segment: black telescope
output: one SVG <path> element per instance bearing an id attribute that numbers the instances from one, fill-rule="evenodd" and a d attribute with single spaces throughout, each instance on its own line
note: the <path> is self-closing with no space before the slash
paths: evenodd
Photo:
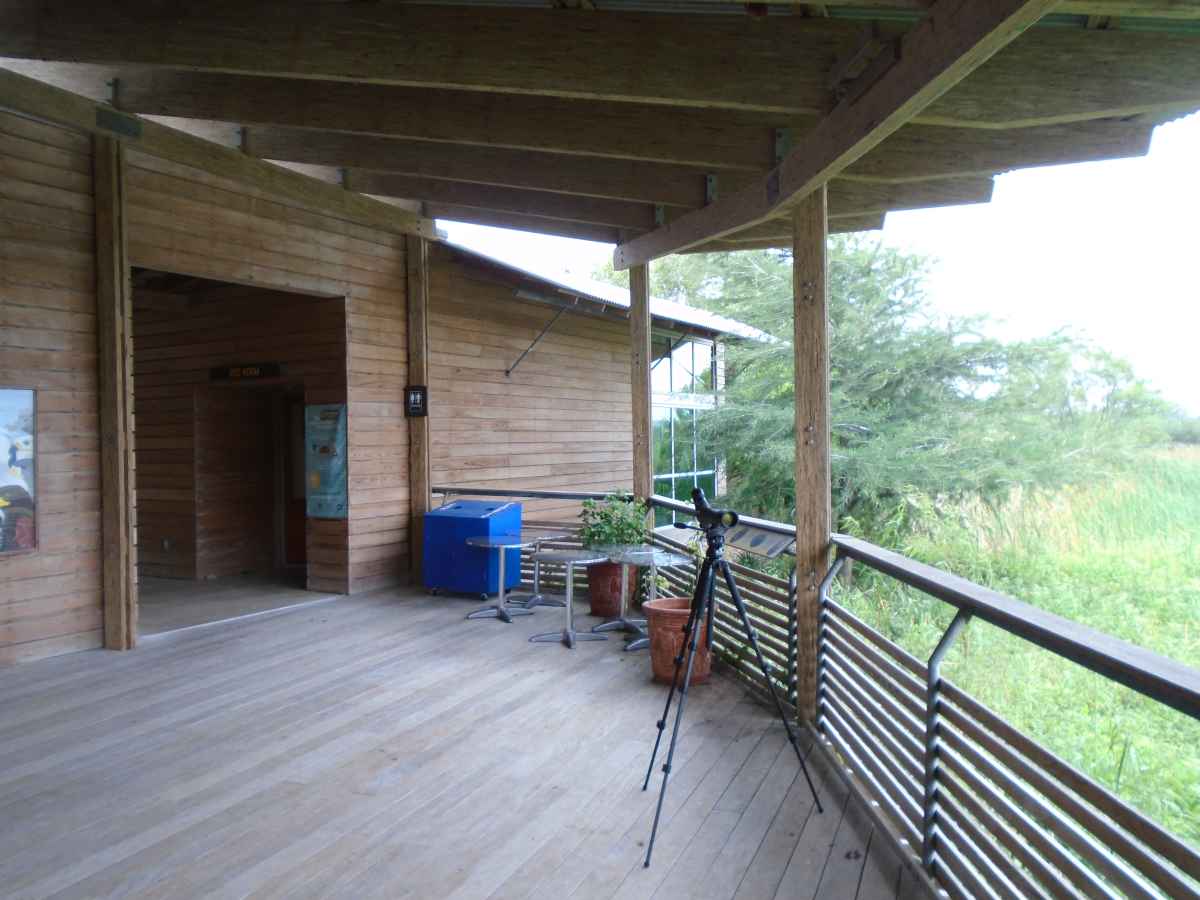
<path id="1" fill-rule="evenodd" d="M 715 508 L 710 505 L 702 488 L 694 487 L 691 495 L 696 514 L 698 524 L 702 530 L 706 531 L 716 528 L 726 528 L 735 526 L 739 520 L 738 514 L 732 510 Z"/>

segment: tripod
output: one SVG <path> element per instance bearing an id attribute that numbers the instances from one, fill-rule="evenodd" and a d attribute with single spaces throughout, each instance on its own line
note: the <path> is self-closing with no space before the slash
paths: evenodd
<path id="1" fill-rule="evenodd" d="M 729 564 L 724 557 L 725 531 L 739 522 L 737 512 L 711 508 L 701 488 L 694 488 L 692 494 L 698 525 L 691 526 L 704 533 L 707 547 L 705 558 L 698 574 L 688 620 L 683 632 L 686 649 L 676 656 L 673 677 L 662 717 L 657 722 L 657 735 L 642 789 L 647 790 L 666 724 L 677 691 L 679 699 L 663 769 L 663 777 L 644 865 L 649 867 L 690 684 L 701 622 L 707 623 L 706 640 L 711 648 L 715 596 L 716 575 L 719 570 L 736 608 L 747 640 L 753 650 L 759 667 L 796 755 L 818 811 L 823 811 L 794 730 L 770 676 L 770 669 L 762 653 Z M 680 686 L 681 670 L 685 676 Z"/>

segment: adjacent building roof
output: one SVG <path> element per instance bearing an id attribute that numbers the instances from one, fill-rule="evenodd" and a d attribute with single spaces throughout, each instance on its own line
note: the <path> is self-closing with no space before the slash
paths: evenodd
<path id="1" fill-rule="evenodd" d="M 477 250 L 454 244 L 444 244 L 450 253 L 461 263 L 471 268 L 490 271 L 492 276 L 513 283 L 515 295 L 520 299 L 533 302 L 543 302 L 558 306 L 575 306 L 580 313 L 621 318 L 628 318 L 630 301 L 628 291 L 620 286 L 586 279 L 581 280 L 568 277 L 556 279 L 535 272 Z M 651 298 L 652 325 L 659 329 L 711 338 L 731 336 L 754 340 L 769 340 L 769 336 L 752 326 L 714 313 L 662 298 Z"/>

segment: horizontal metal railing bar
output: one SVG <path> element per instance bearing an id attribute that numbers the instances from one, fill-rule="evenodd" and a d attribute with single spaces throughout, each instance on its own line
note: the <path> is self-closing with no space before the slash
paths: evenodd
<path id="1" fill-rule="evenodd" d="M 986 730 L 955 705 L 944 705 L 942 711 L 945 720 L 986 751 L 1002 765 L 1041 795 L 1058 810 L 1083 827 L 1093 837 L 1160 887 L 1174 900 L 1200 900 L 1200 893 L 1138 844 L 1126 833 L 1062 786 L 1056 778 L 1051 777 L 1012 747 Z M 1118 872 L 1113 879 L 1119 881 L 1126 876 Z M 1129 885 L 1138 882 L 1126 882 L 1124 888 L 1129 891 Z"/>
<path id="2" fill-rule="evenodd" d="M 774 533 L 794 537 L 796 533 L 795 526 L 768 520 L 747 516 L 739 516 L 740 523 Z M 692 515 L 696 512 L 692 504 L 655 494 L 650 499 L 650 504 L 656 507 Z"/>
<path id="3" fill-rule="evenodd" d="M 872 768 L 859 759 L 858 755 L 842 733 L 841 728 L 833 718 L 827 714 L 822 716 L 824 732 L 826 737 L 840 756 L 845 760 L 857 776 L 868 784 L 880 804 L 887 812 L 888 816 L 906 838 L 915 845 L 920 845 L 920 831 L 914 823 L 914 813 L 907 811 L 898 803 L 898 798 L 906 795 L 885 791 Z"/>
<path id="4" fill-rule="evenodd" d="M 1128 642 L 1059 616 L 857 538 L 836 534 L 831 537 L 839 552 L 947 603 L 970 612 L 978 618 L 1195 718 L 1200 718 L 1200 671 Z"/>
<path id="5" fill-rule="evenodd" d="M 786 594 L 789 589 L 787 581 L 749 567 L 740 564 L 731 560 L 727 560 L 734 573 L 742 579 L 750 579 Z M 690 556 L 692 550 L 687 544 L 669 537 L 656 531 L 653 536 L 653 541 Z"/>
<path id="6" fill-rule="evenodd" d="M 912 669 L 902 664 L 895 654 L 887 652 L 887 648 L 880 644 L 877 633 L 875 639 L 869 638 L 860 628 L 856 628 L 845 613 L 837 614 L 836 605 L 828 601 L 826 609 L 829 613 L 825 621 L 829 632 L 856 649 L 901 689 L 913 695 L 923 703 L 927 687 L 923 665 L 920 678 L 915 674 Z"/>
<path id="7" fill-rule="evenodd" d="M 909 767 L 919 782 L 923 778 L 922 747 L 916 736 L 909 730 L 905 730 L 896 719 L 889 715 L 886 708 L 874 701 L 856 685 L 854 679 L 845 677 L 836 666 L 826 665 L 826 679 L 823 685 L 827 692 L 835 693 L 845 702 L 861 710 L 859 717 L 879 731 L 887 740 L 894 755 Z"/>
<path id="8" fill-rule="evenodd" d="M 845 684 L 837 679 L 830 679 L 825 683 L 826 693 L 825 700 L 836 704 L 841 708 L 844 716 L 853 718 L 863 732 L 887 754 L 890 760 L 908 776 L 912 783 L 914 798 L 920 796 L 922 789 L 923 768 L 919 762 L 896 736 L 897 732 L 882 724 L 878 709 L 873 710 L 850 692 Z"/>
<path id="9" fill-rule="evenodd" d="M 834 601 L 826 600 L 828 608 L 839 620 L 889 656 L 912 676 L 913 681 L 923 690 L 927 679 L 927 668 L 925 663 L 914 656 L 851 613 L 845 608 Z"/>
<path id="10" fill-rule="evenodd" d="M 755 596 L 743 591 L 743 599 L 746 605 L 748 615 L 760 628 L 784 641 L 785 648 L 788 631 L 787 619 L 770 608 L 762 605 Z M 688 579 L 677 573 L 659 569 L 660 576 L 671 585 L 690 597 L 691 591 Z M 717 588 L 718 608 L 727 608 L 732 612 L 734 610 L 732 598 L 722 586 Z"/>
<path id="11" fill-rule="evenodd" d="M 1054 864 L 1090 897 L 1115 898 L 1119 896 L 1107 881 L 1102 881 L 1099 873 L 1118 882 L 1132 882 L 1133 896 L 1146 896 L 1143 886 L 1129 878 L 1097 844 L 1059 810 L 1021 782 L 1005 768 L 968 743 L 967 739 L 955 729 L 945 729 L 942 733 L 943 747 L 952 751 L 942 756 L 948 769 L 962 774 L 972 767 L 1012 799 L 1005 804 L 1018 803 L 1022 819 L 1031 817 L 1039 823 L 1043 834 L 1052 835 L 1061 842 L 1046 840 L 1042 848 L 1044 852 L 1051 847 L 1058 851 Z"/>
<path id="12" fill-rule="evenodd" d="M 574 500 L 602 500 L 618 492 L 586 492 L 507 488 L 496 488 L 461 486 L 435 486 L 430 489 L 431 493 L 446 496 L 467 496 L 509 498 Z"/>
<path id="13" fill-rule="evenodd" d="M 950 770 L 942 775 L 943 796 L 962 806 L 979 825 L 988 841 L 996 846 L 997 852 L 1007 851 L 1014 858 L 1014 866 L 1018 861 L 1032 877 L 1041 884 L 1042 889 L 1057 900 L 1083 900 L 1083 896 L 1070 884 L 1034 848 L 1029 840 L 1031 833 L 1027 831 L 1018 831 L 1014 825 L 980 800 L 979 796 L 986 796 L 985 790 L 976 784 L 977 776 L 973 773 L 964 776 Z M 1039 843 L 1035 837 L 1032 844 Z"/>
<path id="14" fill-rule="evenodd" d="M 1009 856 L 1003 852 L 978 823 L 965 813 L 952 793 L 944 791 L 939 794 L 939 827 L 945 828 L 957 845 L 964 848 L 968 853 L 979 854 L 987 859 L 986 870 L 996 872 L 1010 890 L 1009 896 L 1037 897 L 1045 892 L 1034 879 Z M 977 870 L 983 871 L 978 860 L 973 859 L 973 864 Z M 961 839 L 955 837 L 955 832 L 962 835 Z"/>
<path id="15" fill-rule="evenodd" d="M 1014 750 L 1022 754 L 1058 782 L 1073 791 L 1089 804 L 1109 817 L 1127 832 L 1169 861 L 1190 877 L 1200 882 L 1200 854 L 1096 782 L 1017 730 L 992 711 L 950 682 L 945 682 L 943 687 L 944 697 Z M 1196 896 L 1193 887 L 1191 896 Z"/>
<path id="16" fill-rule="evenodd" d="M 827 637 L 827 652 L 847 670 L 846 678 L 861 673 L 863 685 L 882 704 L 888 706 L 905 720 L 914 733 L 923 734 L 925 711 L 924 696 L 917 697 L 904 690 L 886 677 L 885 673 L 848 643 L 843 643 L 843 637 L 831 631 Z"/>
<path id="17" fill-rule="evenodd" d="M 885 779 L 892 789 L 889 793 L 891 797 L 900 799 L 899 808 L 914 827 L 918 826 L 921 818 L 920 803 L 920 787 L 905 774 L 893 768 L 888 758 L 880 753 L 880 749 L 849 715 L 846 710 L 835 704 L 828 704 L 823 711 L 826 721 L 834 724 L 842 738 L 850 741 L 860 765 L 865 763 L 877 781 L 882 783 Z"/>
<path id="18" fill-rule="evenodd" d="M 979 854 L 951 821 L 944 822 L 939 819 L 937 839 L 938 851 L 935 856 L 936 877 L 952 897 L 964 900 L 1002 900 L 1001 896 L 983 880 L 974 868 L 974 864 Z M 971 858 L 972 866 L 966 866 L 966 858 Z"/>

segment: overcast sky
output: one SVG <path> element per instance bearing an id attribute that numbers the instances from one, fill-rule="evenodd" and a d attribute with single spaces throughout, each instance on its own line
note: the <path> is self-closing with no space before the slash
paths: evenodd
<path id="1" fill-rule="evenodd" d="M 937 308 L 957 314 L 987 313 L 997 321 L 992 332 L 1002 337 L 1032 337 L 1066 327 L 1125 359 L 1169 400 L 1200 415 L 1200 169 L 1200 113 L 1158 127 L 1145 158 L 1026 170 L 998 176 L 990 204 L 889 214 L 881 235 L 888 244 L 936 258 L 927 290 Z M 611 256 L 612 246 L 442 221 L 451 240 L 541 274 L 571 282 L 586 281 L 601 262 Z"/>

